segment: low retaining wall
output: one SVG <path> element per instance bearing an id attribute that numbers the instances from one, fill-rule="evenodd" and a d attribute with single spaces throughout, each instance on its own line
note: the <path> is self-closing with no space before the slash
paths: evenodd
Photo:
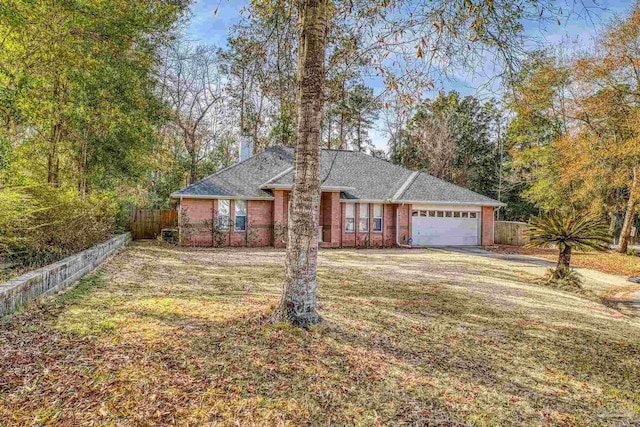
<path id="1" fill-rule="evenodd" d="M 79 253 L 68 257 L 58 262 L 20 276 L 0 285 L 0 317 L 11 313 L 26 303 L 39 297 L 48 295 L 63 289 L 74 283 L 88 273 L 92 271 L 107 257 L 118 249 L 127 245 L 131 239 L 130 233 L 125 233 Z"/>

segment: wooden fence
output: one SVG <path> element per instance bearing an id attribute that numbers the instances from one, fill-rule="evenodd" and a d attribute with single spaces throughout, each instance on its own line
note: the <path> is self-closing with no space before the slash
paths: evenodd
<path id="1" fill-rule="evenodd" d="M 169 228 L 177 228 L 178 218 L 177 210 L 145 210 L 132 208 L 129 224 L 129 228 L 131 232 L 132 239 L 153 239 L 160 235 L 162 229 Z"/>
<path id="2" fill-rule="evenodd" d="M 495 244 L 503 245 L 522 246 L 528 243 L 528 238 L 523 234 L 528 227 L 528 224 L 523 222 L 499 221 L 495 221 L 494 226 L 494 238 Z"/>

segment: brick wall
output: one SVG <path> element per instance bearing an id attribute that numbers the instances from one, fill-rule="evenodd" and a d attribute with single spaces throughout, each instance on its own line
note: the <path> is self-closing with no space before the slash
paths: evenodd
<path id="1" fill-rule="evenodd" d="M 320 206 L 320 224 L 322 235 L 322 243 L 331 243 L 331 233 L 332 211 L 332 202 L 331 193 L 322 193 L 321 197 Z"/>
<path id="2" fill-rule="evenodd" d="M 196 246 L 268 246 L 272 245 L 273 215 L 274 202 L 267 200 L 247 200 L 247 231 L 235 231 L 235 200 L 230 200 L 231 227 L 229 232 L 214 230 L 217 221 L 218 199 L 186 199 L 182 200 L 180 224 L 185 244 Z"/>
<path id="3" fill-rule="evenodd" d="M 359 202 L 355 204 L 356 226 L 355 232 L 346 232 L 344 223 L 345 221 L 345 203 L 340 203 L 341 221 L 340 229 L 341 243 L 342 247 L 394 247 L 396 242 L 395 229 L 396 216 L 397 205 L 383 204 L 383 232 L 374 232 L 373 207 L 372 203 L 368 203 L 369 211 L 369 218 L 370 224 L 368 232 L 360 232 L 358 226 L 359 222 L 360 206 Z"/>
<path id="4" fill-rule="evenodd" d="M 383 206 L 383 226 L 382 231 L 374 231 L 374 226 L 375 222 L 373 217 L 374 213 L 374 204 L 369 204 L 369 217 L 370 221 L 369 228 L 370 232 L 369 233 L 369 247 L 384 247 L 384 240 L 383 236 L 384 230 L 384 203 Z"/>
<path id="5" fill-rule="evenodd" d="M 272 222 L 274 229 L 273 245 L 276 247 L 285 247 L 286 243 L 286 230 L 288 218 L 288 199 L 289 197 L 288 192 L 281 190 L 273 190 L 274 198 L 272 210 L 273 213 Z"/>
<path id="6" fill-rule="evenodd" d="M 398 214 L 399 231 L 398 236 L 398 242 L 401 244 L 407 244 L 408 239 L 411 237 L 411 214 L 412 206 L 409 204 L 402 205 L 396 205 L 396 207 Z"/>
<path id="7" fill-rule="evenodd" d="M 213 238 L 211 228 L 215 222 L 214 215 L 214 211 L 217 210 L 216 200 L 208 199 L 183 199 L 179 216 L 179 222 L 182 235 L 186 240 L 184 243 L 196 246 L 212 246 L 212 242 Z"/>
<path id="8" fill-rule="evenodd" d="M 248 202 L 248 233 L 250 246 L 270 246 L 272 242 L 273 210 L 273 202 L 266 200 L 253 200 Z"/>
<path id="9" fill-rule="evenodd" d="M 343 220 L 341 216 L 340 192 L 331 192 L 331 207 L 330 230 L 330 241 L 332 247 L 340 247 L 341 230 L 343 226 Z"/>
<path id="10" fill-rule="evenodd" d="M 482 206 L 482 218 L 481 245 L 485 246 L 489 246 L 494 244 L 494 208 L 490 206 Z"/>
<path id="11" fill-rule="evenodd" d="M 412 204 L 397 205 L 383 204 L 383 232 L 373 232 L 373 204 L 368 203 L 370 227 L 368 232 L 359 232 L 358 221 L 361 207 L 359 203 L 355 203 L 356 229 L 353 233 L 345 231 L 345 203 L 340 202 L 338 191 L 322 193 L 320 207 L 320 224 L 323 238 L 322 247 L 394 247 L 397 241 L 401 244 L 407 244 L 412 234 L 411 225 Z M 287 225 L 290 191 L 274 190 L 274 201 L 248 201 L 248 233 L 235 231 L 233 226 L 230 233 L 225 233 L 222 246 L 269 246 L 284 247 L 286 243 L 286 230 L 282 225 Z M 189 220 L 191 229 L 188 244 L 199 246 L 212 246 L 213 239 L 210 225 L 216 223 L 212 213 L 217 210 L 217 201 L 202 199 L 183 199 L 182 208 Z M 481 245 L 490 245 L 494 244 L 493 227 L 494 216 L 492 207 L 482 207 Z M 236 203 L 231 199 L 230 205 L 232 220 Z M 280 224 L 280 231 L 274 231 L 274 224 Z M 399 223 L 396 241 L 396 217 Z"/>
<path id="12" fill-rule="evenodd" d="M 396 223 L 396 211 L 397 205 L 384 205 L 383 219 L 384 241 L 384 247 L 390 247 L 395 245 Z"/>
<path id="13" fill-rule="evenodd" d="M 346 203 L 340 203 L 341 221 L 341 236 L 340 240 L 341 244 L 341 247 L 354 247 L 356 240 L 356 236 L 355 232 L 345 232 L 345 221 Z M 356 230 L 357 228 L 357 219 L 356 221 Z M 356 219 L 357 217 L 357 211 L 356 213 Z"/>

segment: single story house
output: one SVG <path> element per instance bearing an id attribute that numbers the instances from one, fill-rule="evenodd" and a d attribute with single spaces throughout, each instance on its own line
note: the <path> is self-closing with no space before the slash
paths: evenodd
<path id="1" fill-rule="evenodd" d="M 319 233 L 322 247 L 388 247 L 399 246 L 492 245 L 494 241 L 494 209 L 502 204 L 498 201 L 442 180 L 423 172 L 415 172 L 361 152 L 323 149 L 321 156 L 321 191 Z M 286 228 L 290 195 L 294 178 L 294 152 L 293 148 L 276 146 L 207 177 L 171 195 L 178 204 L 180 231 L 184 243 L 199 246 L 284 246 L 286 241 Z"/>

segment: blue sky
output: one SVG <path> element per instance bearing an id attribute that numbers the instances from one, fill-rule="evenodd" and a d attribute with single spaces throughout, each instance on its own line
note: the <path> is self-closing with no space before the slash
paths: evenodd
<path id="1" fill-rule="evenodd" d="M 598 4 L 603 10 L 597 12 L 590 20 L 581 15 L 579 10 L 568 16 L 566 20 L 559 25 L 547 25 L 544 29 L 536 24 L 526 25 L 526 34 L 534 39 L 538 39 L 541 46 L 556 46 L 561 44 L 568 49 L 585 49 L 591 46 L 593 38 L 598 28 L 605 24 L 616 14 L 623 14 L 631 9 L 634 3 L 632 0 L 604 1 L 598 0 Z M 232 26 L 240 21 L 242 11 L 248 2 L 242 0 L 198 0 L 191 7 L 192 16 L 185 30 L 188 39 L 197 43 L 225 46 L 227 37 Z M 473 93 L 485 98 L 481 88 L 496 71 L 492 70 L 484 70 L 473 75 L 465 74 L 459 74 L 454 78 L 440 83 L 438 89 L 455 90 L 465 95 Z M 387 145 L 384 135 L 378 131 L 373 131 L 371 136 L 376 146 L 383 148 Z M 382 90 L 382 85 L 374 80 L 368 81 L 377 91 Z M 566 0 L 568 4 L 574 0 Z"/>

